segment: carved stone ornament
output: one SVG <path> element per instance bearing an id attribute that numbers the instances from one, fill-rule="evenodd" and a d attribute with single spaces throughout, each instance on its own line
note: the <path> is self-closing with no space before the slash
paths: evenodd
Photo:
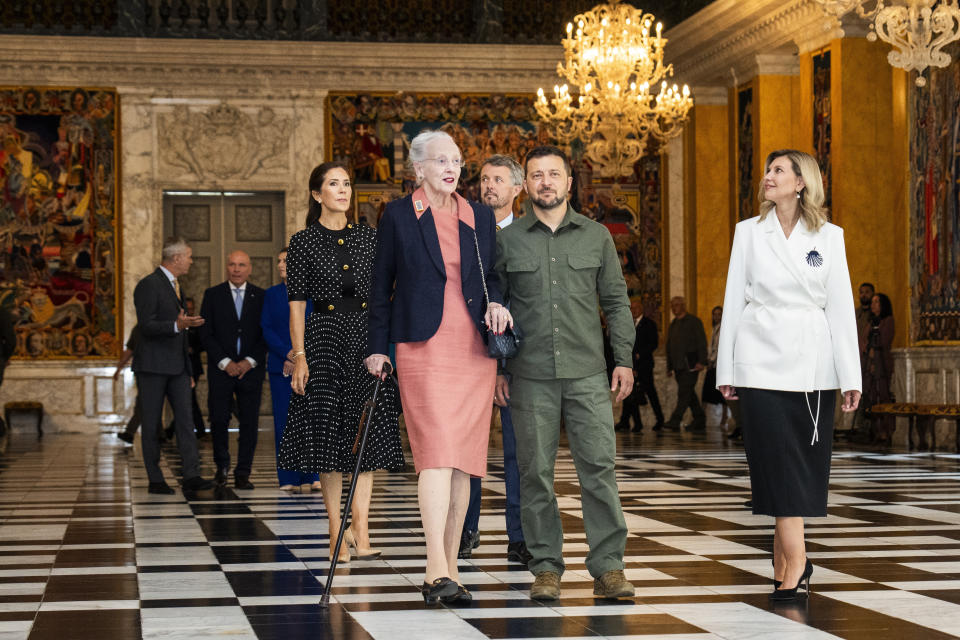
<path id="1" fill-rule="evenodd" d="M 226 103 L 221 103 L 204 112 L 192 111 L 180 104 L 172 112 L 158 114 L 160 158 L 166 164 L 183 169 L 195 175 L 199 181 L 213 177 L 221 180 L 232 179 L 247 179 L 261 172 L 289 171 L 289 146 L 293 126 L 292 119 L 278 117 L 271 108 L 265 107 L 252 115 Z"/>

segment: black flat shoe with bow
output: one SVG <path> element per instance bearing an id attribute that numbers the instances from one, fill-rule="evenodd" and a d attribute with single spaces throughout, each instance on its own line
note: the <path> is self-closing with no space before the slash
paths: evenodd
<path id="1" fill-rule="evenodd" d="M 453 595 L 440 597 L 440 600 L 445 604 L 467 604 L 472 602 L 472 594 L 462 585 L 455 583 L 457 586 L 457 590 Z"/>
<path id="2" fill-rule="evenodd" d="M 441 598 L 450 597 L 458 593 L 460 586 L 448 577 L 437 578 L 431 583 L 424 582 L 421 589 L 425 604 L 430 606 L 436 605 Z"/>

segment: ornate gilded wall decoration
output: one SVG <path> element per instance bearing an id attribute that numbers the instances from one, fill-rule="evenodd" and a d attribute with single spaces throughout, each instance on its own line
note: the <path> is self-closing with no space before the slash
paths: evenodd
<path id="1" fill-rule="evenodd" d="M 254 116 L 224 102 L 201 113 L 180 104 L 172 112 L 159 114 L 158 127 L 160 158 L 162 162 L 193 174 L 198 181 L 217 179 L 247 179 L 260 171 L 281 172 L 289 171 L 289 154 L 292 119 L 278 116 L 271 108 L 263 107 Z"/>
<path id="2" fill-rule="evenodd" d="M 831 54 L 829 50 L 825 50 L 813 56 L 813 144 L 815 156 L 817 158 L 823 180 L 825 193 L 825 206 L 829 209 L 832 205 L 832 163 L 831 150 L 832 132 L 831 85 L 830 81 L 831 67 Z"/>
<path id="3" fill-rule="evenodd" d="M 911 137 L 910 248 L 911 340 L 921 342 L 960 341 L 960 59 L 956 58 L 960 47 L 954 46 L 950 49 L 955 60 L 945 69 L 931 69 L 928 86 L 921 90 L 911 89 Z"/>
<path id="4" fill-rule="evenodd" d="M 18 341 L 15 358 L 115 358 L 120 350 L 118 234 L 119 224 L 117 162 L 119 143 L 116 90 L 96 88 L 0 87 L 0 248 L 0 304 L 11 310 L 15 318 Z"/>
<path id="5" fill-rule="evenodd" d="M 479 200 L 479 174 L 484 158 L 497 153 L 512 156 L 521 162 L 527 151 L 538 145 L 556 143 L 538 124 L 533 106 L 535 96 L 492 94 L 378 94 L 332 93 L 327 97 L 326 157 L 346 163 L 354 174 L 355 219 L 375 227 L 386 203 L 413 190 L 414 178 L 406 165 L 410 141 L 423 129 L 439 129 L 448 132 L 460 146 L 465 162 L 458 191 L 470 199 Z M 566 148 L 575 172 L 573 195 L 577 209 L 609 227 L 620 254 L 631 297 L 642 299 L 651 314 L 659 314 L 662 307 L 661 157 L 655 155 L 640 159 L 632 176 L 622 183 L 595 178 L 589 163 L 582 158 L 581 148 Z M 515 208 L 519 212 L 522 193 Z"/>

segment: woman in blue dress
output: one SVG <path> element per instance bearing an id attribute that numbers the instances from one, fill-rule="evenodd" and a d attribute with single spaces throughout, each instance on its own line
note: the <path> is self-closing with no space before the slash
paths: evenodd
<path id="1" fill-rule="evenodd" d="M 275 429 L 276 452 L 279 456 L 281 438 L 286 425 L 289 402 L 292 393 L 290 377 L 293 371 L 292 350 L 289 328 L 289 307 L 286 283 L 286 267 L 287 247 L 283 247 L 278 256 L 278 266 L 281 282 L 269 288 L 265 293 L 261 322 L 264 337 L 268 345 L 268 369 Z M 319 474 L 284 470 L 278 467 L 278 478 L 281 490 L 305 493 L 320 489 Z M 308 300 L 306 314 L 311 314 L 311 304 Z"/>

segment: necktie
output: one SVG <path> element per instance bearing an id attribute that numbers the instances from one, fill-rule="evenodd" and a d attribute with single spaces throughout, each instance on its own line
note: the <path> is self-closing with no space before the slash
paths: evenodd
<path id="1" fill-rule="evenodd" d="M 173 284 L 178 300 L 178 301 L 182 301 L 181 293 L 181 289 L 179 283 L 177 279 L 173 279 Z"/>
<path id="2" fill-rule="evenodd" d="M 235 307 L 238 320 L 241 318 L 243 302 L 243 291 L 238 288 L 234 288 L 235 300 Z M 237 352 L 239 356 L 241 345 L 241 340 L 238 334 L 237 343 Z"/>
<path id="3" fill-rule="evenodd" d="M 500 231 L 501 229 L 500 225 L 496 225 L 495 227 L 496 231 Z"/>

